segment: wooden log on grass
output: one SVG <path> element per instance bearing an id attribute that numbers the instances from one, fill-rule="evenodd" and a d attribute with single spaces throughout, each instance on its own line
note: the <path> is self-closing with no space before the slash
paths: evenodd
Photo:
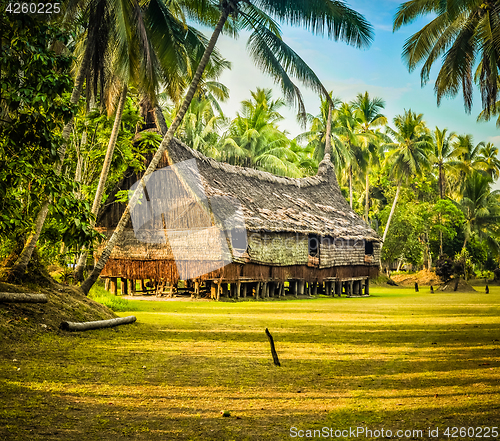
<path id="1" fill-rule="evenodd" d="M 48 299 L 46 295 L 44 294 L 20 293 L 16 293 L 0 292 L 0 303 L 47 303 Z"/>
<path id="2" fill-rule="evenodd" d="M 126 316 L 128 317 L 123 317 L 106 320 L 95 321 L 85 322 L 68 322 L 66 321 L 61 323 L 60 329 L 68 331 L 84 331 L 88 330 L 108 328 L 126 324 L 134 323 L 136 320 L 136 316 Z"/>
<path id="3" fill-rule="evenodd" d="M 273 361 L 276 366 L 281 366 L 279 361 L 278 356 L 276 352 L 274 343 L 272 335 L 270 333 L 267 328 L 266 328 L 265 332 L 269 340 L 271 348 L 272 358 L 273 356 Z"/>

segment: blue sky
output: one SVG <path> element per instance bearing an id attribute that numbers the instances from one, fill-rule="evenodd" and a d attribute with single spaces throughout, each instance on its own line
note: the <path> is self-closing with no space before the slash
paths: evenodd
<path id="1" fill-rule="evenodd" d="M 385 114 L 391 123 L 394 116 L 409 108 L 418 113 L 422 113 L 429 127 L 447 128 L 460 134 L 472 133 L 475 142 L 489 141 L 500 147 L 500 130 L 495 128 L 495 121 L 477 123 L 476 119 L 481 109 L 479 90 L 474 97 L 474 106 L 470 115 L 465 112 L 461 94 L 453 99 L 445 98 L 438 108 L 433 88 L 438 69 L 434 67 L 428 84 L 422 88 L 420 80 L 420 70 L 409 73 L 401 58 L 402 48 L 406 39 L 428 22 L 429 18 L 422 19 L 393 33 L 392 28 L 393 17 L 401 1 L 397 0 L 368 1 L 363 0 L 348 1 L 350 7 L 364 15 L 374 28 L 374 41 L 368 49 L 355 49 L 345 44 L 314 35 L 300 28 L 282 27 L 284 40 L 300 55 L 317 74 L 327 89 L 343 100 L 349 101 L 355 98 L 356 94 L 368 91 L 370 95 L 382 97 L 386 101 Z M 232 70 L 224 73 L 220 80 L 230 88 L 230 101 L 221 105 L 227 116 L 233 117 L 240 107 L 240 102 L 250 97 L 249 91 L 261 87 L 272 87 L 275 91 L 275 97 L 280 96 L 280 88 L 254 66 L 245 48 L 247 35 L 242 33 L 237 41 L 223 36 L 216 45 L 224 57 L 232 62 Z M 282 113 L 285 118 L 280 127 L 295 136 L 302 131 L 295 119 L 296 109 L 285 109 Z M 317 94 L 301 86 L 308 113 L 317 114 L 320 100 Z"/>

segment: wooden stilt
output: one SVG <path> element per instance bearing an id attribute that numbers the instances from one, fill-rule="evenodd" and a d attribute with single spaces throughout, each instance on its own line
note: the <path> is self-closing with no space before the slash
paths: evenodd
<path id="1" fill-rule="evenodd" d="M 217 285 L 212 281 L 210 281 L 211 298 L 212 299 L 217 299 Z"/>
<path id="2" fill-rule="evenodd" d="M 285 286 L 284 282 L 280 284 L 280 297 L 285 297 Z"/>
<path id="3" fill-rule="evenodd" d="M 106 278 L 104 282 L 104 288 L 107 292 L 108 291 L 110 290 L 110 279 L 108 278 Z"/>
<path id="4" fill-rule="evenodd" d="M 335 281 L 335 290 L 338 297 L 341 297 L 342 291 L 342 282 L 340 281 Z"/>
<path id="5" fill-rule="evenodd" d="M 200 283 L 199 281 L 195 281 L 194 284 L 194 296 L 195 298 L 199 298 L 200 290 Z"/>
<path id="6" fill-rule="evenodd" d="M 219 301 L 222 293 L 222 285 L 223 284 L 219 283 L 217 285 L 217 293 L 216 300 Z"/>
<path id="7" fill-rule="evenodd" d="M 141 279 L 140 282 L 141 292 L 144 293 L 146 292 L 146 288 L 144 279 Z"/>
<path id="8" fill-rule="evenodd" d="M 136 294 L 136 280 L 134 279 L 130 279 L 130 294 L 131 296 L 135 296 Z"/>
<path id="9" fill-rule="evenodd" d="M 347 295 L 352 296 L 353 292 L 353 282 L 352 280 L 348 282 L 348 288 L 349 294 Z"/>
<path id="10" fill-rule="evenodd" d="M 242 297 L 245 298 L 247 297 L 247 284 L 245 283 L 243 283 L 241 288 L 242 290 Z"/>
<path id="11" fill-rule="evenodd" d="M 235 289 L 236 299 L 239 300 L 241 292 L 241 282 L 238 281 L 235 285 Z"/>
<path id="12" fill-rule="evenodd" d="M 111 292 L 113 295 L 117 295 L 117 278 L 111 278 L 110 281 L 110 288 Z"/>
<path id="13" fill-rule="evenodd" d="M 261 283 L 259 282 L 257 282 L 256 287 L 255 295 L 255 299 L 259 299 L 259 293 L 261 285 Z"/>
<path id="14" fill-rule="evenodd" d="M 317 282 L 313 282 L 312 287 L 312 295 L 315 296 L 317 295 L 318 291 L 318 284 Z"/>
<path id="15" fill-rule="evenodd" d="M 364 291 L 364 295 L 368 296 L 369 294 L 369 278 L 368 278 L 366 279 L 365 280 Z"/>

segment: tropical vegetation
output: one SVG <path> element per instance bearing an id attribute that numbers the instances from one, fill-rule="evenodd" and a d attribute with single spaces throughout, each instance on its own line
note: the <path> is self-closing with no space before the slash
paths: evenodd
<path id="1" fill-rule="evenodd" d="M 415 109 L 404 109 L 390 121 L 384 113 L 385 99 L 362 91 L 345 102 L 327 91 L 315 73 L 282 39 L 279 22 L 288 23 L 360 47 L 368 45 L 372 37 L 371 27 L 360 15 L 340 2 L 270 2 L 152 1 L 123 3 L 111 0 L 69 1 L 58 24 L 25 15 L 16 20 L 2 14 L 2 41 L 16 41 L 1 53 L 3 78 L 0 135 L 0 189 L 2 209 L 0 216 L 0 256 L 11 277 L 22 277 L 29 265 L 77 265 L 76 279 L 82 281 L 89 251 L 100 238 L 93 228 L 98 215 L 115 185 L 131 170 L 143 170 L 149 162 L 144 180 L 151 173 L 174 135 L 190 147 L 218 160 L 294 178 L 314 175 L 325 156 L 331 159 L 341 189 L 352 208 L 376 229 L 383 240 L 383 265 L 388 268 L 432 266 L 441 255 L 456 256 L 466 251 L 478 270 L 498 268 L 500 252 L 500 194 L 492 189 L 500 174 L 499 148 L 452 127 L 436 127 Z M 438 15 L 430 24 L 409 39 L 403 51 L 410 70 L 423 62 L 422 79 L 427 81 L 430 67 L 448 43 L 464 58 L 482 55 L 476 78 L 486 81 L 492 54 L 461 47 L 455 30 L 471 19 L 478 33 L 495 8 L 471 14 L 472 3 L 457 9 L 429 1 L 426 7 L 411 1 L 402 5 L 394 21 L 396 29 L 431 10 Z M 282 97 L 269 88 L 251 89 L 234 118 L 223 114 L 220 103 L 230 98 L 230 92 L 219 80 L 221 73 L 231 65 L 215 47 L 220 33 L 236 36 L 242 30 L 250 31 L 248 46 L 253 62 L 280 84 Z M 436 87 L 438 98 L 455 91 L 460 77 L 471 73 L 455 64 L 460 61 L 446 57 Z M 294 104 L 304 131 L 295 137 L 280 128 L 283 107 Z M 127 214 L 135 202 L 134 197 L 99 263 L 82 286 L 88 293 L 127 220 Z M 321 100 L 318 111 L 306 113 L 297 80 L 318 93 Z M 485 102 L 481 118 L 489 118 L 496 113 L 494 89 Z M 199 23 L 216 29 L 209 41 L 196 27 Z M 494 46 L 496 39 L 484 32 L 480 41 Z M 159 133 L 141 130 L 157 126 Z"/>

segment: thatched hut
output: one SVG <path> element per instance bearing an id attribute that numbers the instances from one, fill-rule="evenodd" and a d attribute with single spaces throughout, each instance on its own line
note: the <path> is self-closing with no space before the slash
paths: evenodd
<path id="1" fill-rule="evenodd" d="M 169 201 L 160 215 L 144 219 L 140 229 L 130 221 L 121 241 L 114 249 L 101 275 L 116 293 L 117 278 L 122 278 L 122 292 L 126 292 L 129 281 L 134 281 L 131 288 L 134 293 L 137 280 L 141 281 L 142 290 L 147 290 L 145 279 L 159 293 L 185 289 L 196 295 L 205 291 L 217 298 L 225 295 L 236 298 L 249 296 L 262 297 L 324 293 L 328 295 L 360 295 L 369 293 L 368 278 L 377 276 L 380 258 L 380 238 L 352 209 L 342 195 L 330 162 L 322 161 L 316 176 L 297 179 L 276 176 L 269 173 L 222 163 L 207 157 L 174 139 L 162 159 L 154 189 L 148 182 L 149 196 L 169 191 Z M 126 206 L 116 201 L 113 193 L 98 218 L 98 230 L 109 238 Z M 190 180 L 174 167 L 180 163 L 193 165 L 199 177 Z M 140 174 L 130 173 L 119 185 L 118 190 L 130 189 L 139 182 Z M 240 224 L 239 237 L 235 232 L 235 223 L 223 222 L 230 218 Z M 95 252 L 98 257 L 104 244 Z M 242 240 L 241 225 L 245 231 Z M 220 208 L 214 216 L 215 206 Z"/>

